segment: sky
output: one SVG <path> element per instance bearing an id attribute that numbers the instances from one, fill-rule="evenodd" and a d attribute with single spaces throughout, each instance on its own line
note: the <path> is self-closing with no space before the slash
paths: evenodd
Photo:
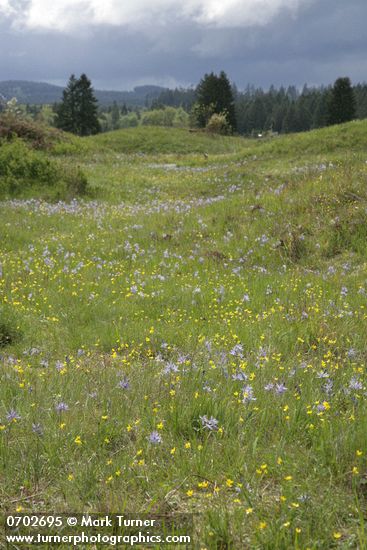
<path id="1" fill-rule="evenodd" d="M 78 75 L 85 72 L 97 89 L 126 90 L 142 84 L 156 84 L 169 87 L 182 86 L 195 86 L 206 72 L 224 70 L 240 90 L 250 84 L 267 88 L 271 85 L 317 85 L 333 83 L 339 76 L 349 76 L 354 83 L 367 81 L 367 0 L 54 0 L 0 0 L 0 80 L 33 80 L 65 85 L 71 73 Z"/>

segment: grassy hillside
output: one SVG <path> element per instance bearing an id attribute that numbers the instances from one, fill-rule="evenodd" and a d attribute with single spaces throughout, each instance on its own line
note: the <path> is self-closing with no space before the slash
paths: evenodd
<path id="1" fill-rule="evenodd" d="M 88 176 L 89 196 L 66 203 L 16 199 L 0 202 L 0 296 L 0 329 L 1 362 L 0 407 L 1 501 L 3 511 L 82 511 L 162 514 L 194 513 L 194 548 L 289 549 L 366 548 L 367 542 L 365 527 L 367 460 L 366 360 L 367 278 L 367 122 L 356 122 L 309 133 L 260 141 L 205 136 L 183 130 L 143 128 L 123 130 L 55 146 L 46 156 L 68 168 L 77 166 Z"/>
<path id="2" fill-rule="evenodd" d="M 98 135 L 89 138 L 89 147 L 93 150 L 110 150 L 120 153 L 151 154 L 168 154 L 186 155 L 192 153 L 203 153 L 220 154 L 239 151 L 243 148 L 244 138 L 239 138 L 227 137 L 216 135 L 209 135 L 199 131 L 184 129 L 174 128 L 152 127 L 148 126 L 125 129 Z"/>

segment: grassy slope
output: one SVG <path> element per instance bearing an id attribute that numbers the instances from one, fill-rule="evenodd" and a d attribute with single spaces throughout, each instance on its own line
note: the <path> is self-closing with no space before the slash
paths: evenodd
<path id="1" fill-rule="evenodd" d="M 184 154 L 210 152 L 213 154 L 221 154 L 227 152 L 233 152 L 242 148 L 242 140 L 238 138 L 231 138 L 214 135 L 209 136 L 201 132 L 191 132 L 186 129 L 171 129 L 155 127 L 141 127 L 126 129 L 99 135 L 89 139 L 89 146 L 93 149 L 113 151 L 123 153 L 164 154 Z"/>
<path id="2" fill-rule="evenodd" d="M 92 184 L 93 202 L 51 206 L 44 203 L 0 207 L 3 221 L 0 238 L 2 249 L 0 289 L 4 299 L 0 331 L 14 340 L 3 351 L 0 409 L 2 467 L 4 471 L 1 500 L 6 511 L 17 497 L 25 510 L 57 510 L 202 512 L 197 521 L 197 539 L 205 548 L 363 548 L 366 543 L 362 517 L 366 509 L 365 491 L 367 414 L 365 401 L 366 295 L 367 122 L 358 122 L 314 132 L 259 142 L 236 138 L 209 137 L 180 130 L 140 128 L 92 137 L 69 149 L 62 162 L 82 165 Z M 199 419 L 204 415 L 218 419 L 219 430 L 207 431 Z M 154 429 L 161 433 L 162 443 L 153 446 L 147 439 Z M 14 408 L 22 418 L 10 423 L 5 415 Z M 57 413 L 55 405 L 66 401 L 70 410 Z M 32 431 L 32 423 L 42 424 L 42 437 Z M 169 362 L 176 363 L 178 371 L 164 373 Z M 130 389 L 121 389 L 117 383 L 127 377 Z"/>

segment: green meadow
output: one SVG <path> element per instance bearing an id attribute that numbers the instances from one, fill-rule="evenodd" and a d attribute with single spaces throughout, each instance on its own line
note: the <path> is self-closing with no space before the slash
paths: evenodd
<path id="1" fill-rule="evenodd" d="M 367 382 L 367 120 L 300 134 L 255 140 L 207 135 L 182 129 L 139 127 L 86 138 L 56 137 L 49 148 L 36 150 L 19 141 L 0 144 L 0 512 L 88 512 L 150 514 L 194 514 L 194 549 L 367 549 Z"/>

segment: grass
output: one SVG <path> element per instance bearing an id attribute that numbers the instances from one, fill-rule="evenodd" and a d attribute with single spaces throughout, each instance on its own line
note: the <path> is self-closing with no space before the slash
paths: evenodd
<path id="1" fill-rule="evenodd" d="M 302 549 L 365 548 L 366 480 L 366 295 L 367 121 L 361 121 L 304 134 L 261 141 L 207 136 L 177 129 L 141 128 L 119 131 L 55 146 L 48 154 L 67 168 L 78 166 L 87 175 L 90 190 L 87 198 L 69 203 L 21 200 L 1 202 L 1 321 L 0 450 L 2 474 L 0 497 L 3 512 L 26 511 L 194 513 L 196 548 Z"/>
<path id="2" fill-rule="evenodd" d="M 98 135 L 89 140 L 89 147 L 93 150 L 113 151 L 119 153 L 150 154 L 167 154 L 186 155 L 192 153 L 199 153 L 210 152 L 214 154 L 222 154 L 226 152 L 232 153 L 243 148 L 242 140 L 238 138 L 230 138 L 217 135 L 209 135 L 199 131 L 190 131 L 185 129 L 154 127 L 147 126 L 120 130 L 113 132 Z"/>

